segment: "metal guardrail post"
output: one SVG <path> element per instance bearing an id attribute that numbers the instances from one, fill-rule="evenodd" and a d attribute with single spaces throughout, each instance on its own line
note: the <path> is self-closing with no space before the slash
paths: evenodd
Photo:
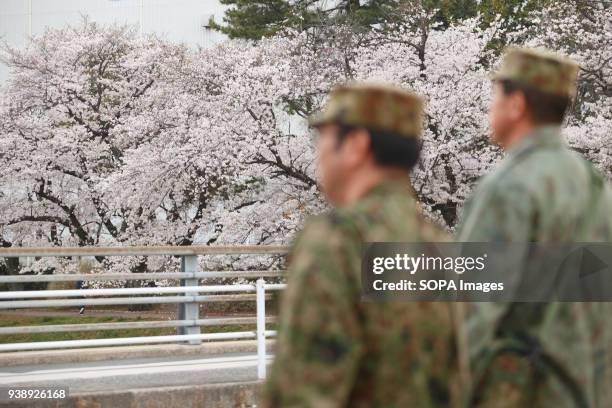
<path id="1" fill-rule="evenodd" d="M 257 323 L 256 327 L 257 341 L 257 363 L 258 379 L 266 379 L 266 329 L 265 325 L 266 321 L 265 308 L 265 280 L 261 278 L 256 281 L 256 313 Z"/>
<path id="2" fill-rule="evenodd" d="M 178 327 L 177 332 L 178 335 L 200 334 L 200 327 L 196 325 L 196 322 L 199 318 L 199 304 L 196 302 L 186 302 L 178 305 L 178 320 L 192 320 L 195 324 L 192 326 Z M 198 270 L 198 259 L 197 255 L 181 256 L 181 271 L 191 273 L 195 276 L 195 274 Z M 194 277 L 190 278 L 184 278 L 180 280 L 180 286 L 198 286 L 198 279 Z M 187 344 L 191 344 L 196 345 L 201 343 L 201 339 L 196 339 L 187 341 Z M 184 296 L 197 296 L 199 293 L 187 292 Z"/>

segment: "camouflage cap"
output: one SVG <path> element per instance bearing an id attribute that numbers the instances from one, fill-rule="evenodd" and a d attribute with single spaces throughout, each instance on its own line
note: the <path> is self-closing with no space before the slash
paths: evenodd
<path id="1" fill-rule="evenodd" d="M 419 137 L 422 132 L 423 106 L 423 99 L 417 95 L 399 88 L 387 85 L 363 83 L 359 84 L 350 84 L 337 87 L 331 93 L 327 104 L 321 112 L 311 117 L 309 122 L 311 126 L 317 127 L 327 123 L 337 123 L 350 126 L 364 127 L 368 129 L 393 133 L 405 137 Z"/>
<path id="2" fill-rule="evenodd" d="M 507 50 L 500 69 L 492 75 L 494 80 L 509 80 L 538 90 L 543 92 L 561 96 L 575 96 L 577 78 L 579 67 L 574 61 L 549 51 L 515 47 L 511 47 Z"/>

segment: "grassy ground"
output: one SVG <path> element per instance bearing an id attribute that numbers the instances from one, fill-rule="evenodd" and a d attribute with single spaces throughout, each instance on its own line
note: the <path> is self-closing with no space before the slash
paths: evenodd
<path id="1" fill-rule="evenodd" d="M 0 335 L 0 343 L 6 343 L 71 340 L 84 339 L 96 339 L 126 337 L 170 335 L 176 334 L 176 328 L 147 328 L 143 329 L 107 330 L 92 331 L 64 332 Z M 67 324 L 100 323 L 161 320 L 153 318 L 105 316 L 89 316 L 85 315 L 67 316 L 30 316 L 0 315 L 0 327 L 29 326 L 48 325 Z M 202 332 L 216 332 L 250 331 L 255 329 L 255 325 L 230 325 L 223 326 L 202 327 Z"/>

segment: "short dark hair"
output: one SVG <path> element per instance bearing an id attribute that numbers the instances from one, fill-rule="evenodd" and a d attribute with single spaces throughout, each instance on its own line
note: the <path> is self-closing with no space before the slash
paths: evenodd
<path id="1" fill-rule="evenodd" d="M 404 135 L 400 135 L 390 132 L 368 129 L 364 129 L 369 133 L 370 141 L 370 148 L 377 164 L 384 166 L 388 166 L 399 167 L 406 170 L 411 170 L 419 160 L 422 144 L 420 140 L 416 137 L 408 137 Z M 347 135 L 358 128 L 353 126 L 341 125 L 338 134 L 338 146 L 344 141 Z"/>
<path id="2" fill-rule="evenodd" d="M 570 105 L 571 101 L 570 96 L 561 96 L 543 92 L 526 85 L 521 84 L 511 80 L 500 80 L 505 95 L 509 95 L 516 92 L 520 92 L 524 94 L 529 111 L 535 123 L 539 125 L 554 124 L 561 124 L 563 121 Z"/>

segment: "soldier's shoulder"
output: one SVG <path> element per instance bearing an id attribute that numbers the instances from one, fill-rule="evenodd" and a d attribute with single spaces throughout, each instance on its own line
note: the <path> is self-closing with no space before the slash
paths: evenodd
<path id="1" fill-rule="evenodd" d="M 529 178 L 524 173 L 526 168 L 510 169 L 503 166 L 500 166 L 484 177 L 479 184 L 474 195 L 476 199 L 481 199 L 486 197 L 489 200 L 499 199 L 505 201 L 509 198 L 521 196 L 528 193 L 530 189 L 529 185 L 533 182 L 534 177 Z"/>
<path id="2" fill-rule="evenodd" d="M 517 166 L 512 171 L 508 172 L 502 180 L 509 185 L 519 183 L 526 186 L 533 192 L 542 191 L 542 186 L 545 185 L 549 188 L 554 189 L 556 185 L 566 185 L 569 183 L 581 185 L 585 187 L 591 182 L 594 169 L 591 163 L 579 154 L 568 148 L 564 148 L 557 150 L 548 150 L 544 149 L 535 152 L 527 157 Z"/>
<path id="3" fill-rule="evenodd" d="M 328 212 L 309 218 L 304 225 L 303 229 L 297 234 L 294 247 L 310 246 L 332 246 L 340 244 L 345 241 L 347 237 L 356 235 L 356 229 L 350 213 L 344 210 L 339 209 L 335 209 Z"/>
<path id="4" fill-rule="evenodd" d="M 303 229 L 304 234 L 326 233 L 335 231 L 340 232 L 345 230 L 353 225 L 353 220 L 354 216 L 350 211 L 341 209 L 334 209 L 324 213 L 310 217 L 306 222 Z"/>
<path id="5" fill-rule="evenodd" d="M 489 189 L 500 190 L 511 188 L 520 188 L 530 185 L 539 185 L 543 179 L 549 180 L 561 179 L 569 176 L 573 174 L 577 176 L 584 172 L 585 167 L 582 158 L 577 156 L 573 151 L 564 148 L 551 150 L 547 149 L 534 150 L 522 155 L 506 157 L 494 170 L 482 179 L 482 185 Z"/>
<path id="6" fill-rule="evenodd" d="M 359 258 L 361 247 L 360 237 L 352 231 L 345 214 L 341 211 L 333 211 L 324 214 L 312 217 L 306 222 L 303 228 L 297 235 L 290 249 L 287 260 L 291 266 L 292 274 L 297 274 L 303 277 L 309 274 L 315 264 L 318 270 L 325 270 L 330 278 L 342 272 L 338 266 L 347 264 L 340 259 L 354 260 Z"/>

